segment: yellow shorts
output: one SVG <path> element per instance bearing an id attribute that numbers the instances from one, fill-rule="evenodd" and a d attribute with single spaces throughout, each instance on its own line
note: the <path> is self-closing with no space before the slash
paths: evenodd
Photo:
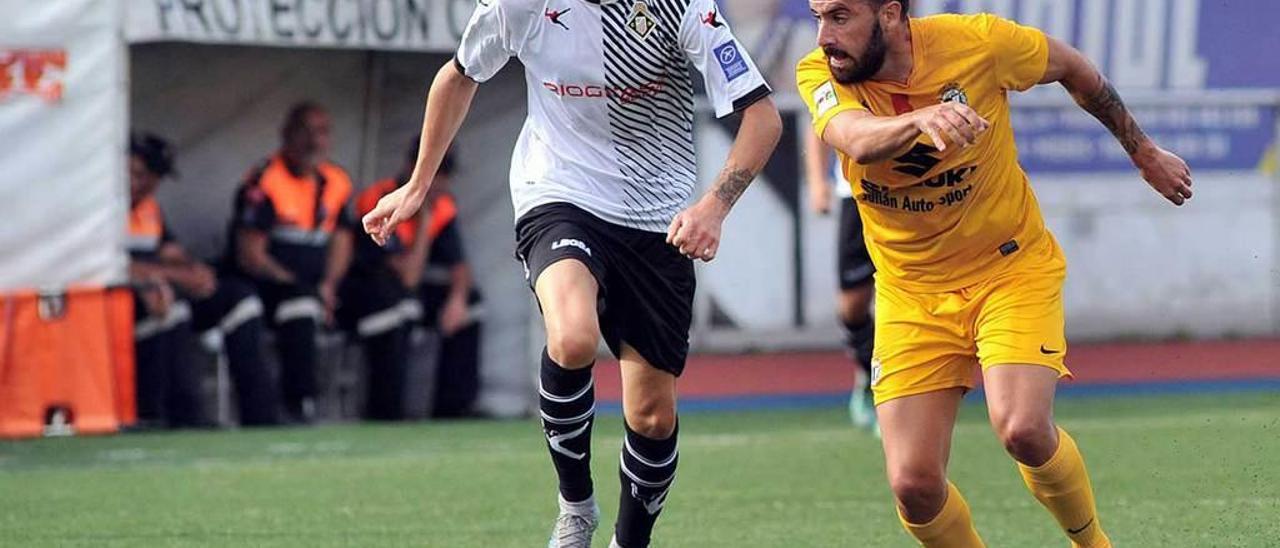
<path id="1" fill-rule="evenodd" d="M 950 292 L 932 293 L 911 292 L 885 284 L 876 284 L 875 346 L 872 364 L 872 386 L 876 404 L 897 398 L 955 387 L 971 389 L 976 385 L 975 365 L 985 369 L 994 365 L 1025 364 L 1049 367 L 1059 372 L 1060 377 L 1071 376 L 1064 363 L 1067 348 L 1064 330 L 1062 290 L 1065 275 L 1061 273 L 1008 273 L 974 286 Z"/>

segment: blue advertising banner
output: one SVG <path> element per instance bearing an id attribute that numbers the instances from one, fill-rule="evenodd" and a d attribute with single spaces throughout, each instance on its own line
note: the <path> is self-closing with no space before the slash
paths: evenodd
<path id="1" fill-rule="evenodd" d="M 1226 3 L 1195 0 L 1132 0 L 1117 2 L 1103 0 L 925 0 L 917 2 L 919 13 L 991 11 L 1039 28 L 1082 49 L 1125 95 L 1142 127 L 1161 145 L 1181 155 L 1194 169 L 1253 170 L 1259 167 L 1276 137 L 1277 96 L 1263 93 L 1224 93 L 1220 90 L 1280 89 L 1280 56 L 1269 54 L 1280 49 L 1280 34 L 1272 27 L 1280 17 L 1280 3 L 1259 0 Z M 1086 172 L 1131 169 L 1129 158 L 1113 137 L 1095 120 L 1074 105 L 1053 106 L 1015 99 L 1016 113 L 1012 118 L 1018 139 L 1021 162 L 1029 172 Z M 1062 93 L 1048 86 L 1031 93 L 1032 98 Z"/>
<path id="2" fill-rule="evenodd" d="M 1259 168 L 1276 135 L 1276 107 L 1261 100 L 1217 104 L 1197 104 L 1193 102 L 1155 106 L 1131 106 L 1133 112 L 1144 128 L 1160 145 L 1179 154 L 1195 169 L 1251 170 Z M 1120 170 L 1130 169 L 1132 165 L 1126 153 L 1100 123 L 1078 107 L 1025 106 L 1016 108 L 1012 120 L 1017 138 L 1020 161 L 1028 171 L 1069 172 Z"/>
<path id="3" fill-rule="evenodd" d="M 991 12 L 1034 26 L 1079 48 L 1104 72 L 1130 104 L 1144 128 L 1164 146 L 1184 156 L 1197 169 L 1255 170 L 1276 141 L 1277 108 L 1280 103 L 1280 33 L 1273 28 L 1280 19 L 1280 2 L 1265 0 L 1123 0 L 912 0 L 913 16 L 947 12 Z M 1101 125 L 1072 104 L 1058 86 L 1042 86 L 1013 99 L 1017 112 L 1013 117 L 1023 164 L 1029 171 L 1074 172 L 1130 168 L 1129 159 Z M 793 90 L 794 61 L 816 46 L 816 31 L 807 0 L 723 0 L 726 16 L 747 39 L 745 44 L 779 90 Z"/>
<path id="4" fill-rule="evenodd" d="M 1048 33 L 1077 47 L 1092 59 L 1121 89 L 1177 89 L 1280 88 L 1280 57 L 1273 54 L 1280 46 L 1280 33 L 1276 32 L 1275 22 L 1280 20 L 1280 3 L 1267 0 L 1235 0 L 1230 2 L 1189 0 L 915 0 L 913 10 L 919 15 L 943 12 L 992 12 L 1044 30 Z"/>

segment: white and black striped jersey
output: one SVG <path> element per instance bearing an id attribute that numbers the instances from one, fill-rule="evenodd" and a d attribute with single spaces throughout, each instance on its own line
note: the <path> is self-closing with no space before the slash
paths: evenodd
<path id="1" fill-rule="evenodd" d="M 525 66 L 529 112 L 513 154 L 510 182 L 517 219 L 539 204 L 568 201 L 609 223 L 664 233 L 673 217 L 686 205 L 695 188 L 696 168 L 693 135 L 693 90 L 689 64 L 700 72 L 717 116 L 732 114 L 771 93 L 751 58 L 734 37 L 713 0 L 480 0 L 463 36 L 455 59 L 463 73 L 479 83 L 489 79 L 514 56 Z"/>

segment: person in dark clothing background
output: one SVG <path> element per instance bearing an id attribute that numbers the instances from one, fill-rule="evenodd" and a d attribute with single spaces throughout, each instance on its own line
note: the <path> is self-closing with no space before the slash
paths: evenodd
<path id="1" fill-rule="evenodd" d="M 215 329 L 220 333 L 232 380 L 236 389 L 241 424 L 251 426 L 277 423 L 276 391 L 260 353 L 262 303 L 249 285 L 234 279 L 219 279 L 210 267 L 191 258 L 171 234 L 154 194 L 161 181 L 174 172 L 174 156 L 170 143 L 152 134 L 133 134 L 130 139 L 128 162 L 131 204 L 128 232 L 129 269 L 138 302 L 135 328 L 138 413 L 142 425 L 166 425 L 174 428 L 211 425 L 203 410 L 199 372 L 189 359 L 193 330 L 202 333 Z"/>
<path id="2" fill-rule="evenodd" d="M 369 239 L 360 239 L 358 254 L 362 263 L 372 270 L 383 272 L 384 279 L 398 280 L 408 299 L 402 309 L 407 320 L 414 321 L 438 335 L 434 360 L 436 371 L 431 413 L 433 417 L 463 417 L 472 415 L 480 387 L 479 368 L 479 349 L 483 311 L 481 295 L 475 286 L 471 270 L 466 261 L 457 220 L 458 209 L 453 196 L 447 192 L 449 178 L 455 173 L 452 155 L 446 155 L 425 204 L 415 220 L 400 225 L 386 246 L 381 247 Z M 407 181 L 416 160 L 418 142 L 415 138 L 408 148 L 404 163 L 396 176 L 378 181 L 362 192 L 357 201 L 357 212 L 362 215 L 373 209 L 381 197 L 401 186 Z"/>
<path id="3" fill-rule="evenodd" d="M 237 194 L 226 263 L 237 272 L 254 281 L 265 304 L 267 316 L 275 330 L 281 365 L 281 389 L 287 418 L 294 422 L 311 422 L 315 417 L 317 350 L 316 334 L 321 326 L 333 323 L 339 287 L 351 261 L 353 244 L 347 208 L 354 188 L 345 170 L 328 160 L 331 144 L 331 117 L 321 105 L 304 101 L 290 108 L 281 131 L 282 145 L 278 152 L 252 170 Z"/>

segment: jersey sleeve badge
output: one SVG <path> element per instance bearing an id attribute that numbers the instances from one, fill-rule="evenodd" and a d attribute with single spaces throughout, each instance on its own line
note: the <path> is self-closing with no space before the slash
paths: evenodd
<path id="1" fill-rule="evenodd" d="M 739 51 L 737 43 L 731 40 L 713 49 L 713 51 L 718 62 L 728 82 L 732 81 L 736 78 L 750 71 L 745 60 Z"/>
<path id="2" fill-rule="evenodd" d="M 813 91 L 813 101 L 816 111 L 815 117 L 821 117 L 839 104 L 839 99 L 834 88 L 834 82 L 828 81 Z"/>

